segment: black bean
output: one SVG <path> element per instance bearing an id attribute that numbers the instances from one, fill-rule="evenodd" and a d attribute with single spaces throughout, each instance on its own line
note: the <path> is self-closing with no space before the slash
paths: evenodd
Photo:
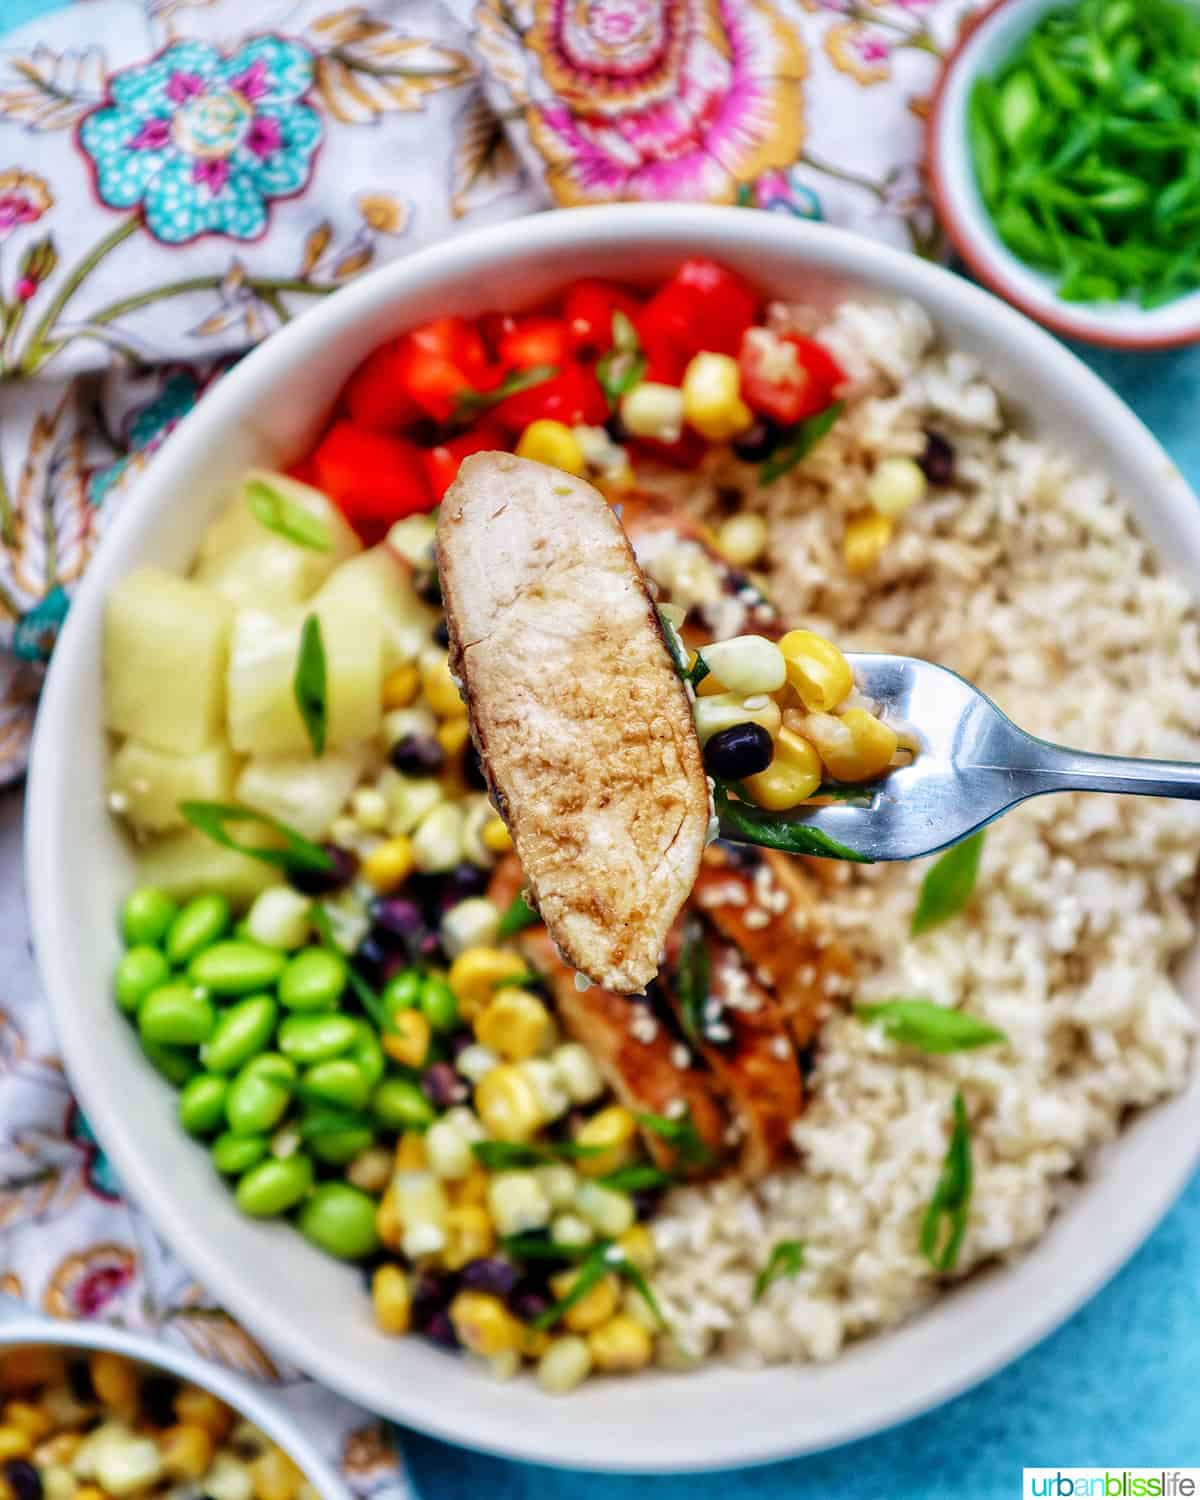
<path id="1" fill-rule="evenodd" d="M 515 1316 L 524 1322 L 531 1323 L 547 1311 L 552 1304 L 549 1296 L 543 1291 L 535 1289 L 521 1289 L 510 1301 L 510 1307 Z"/>
<path id="2" fill-rule="evenodd" d="M 448 1046 L 452 1057 L 456 1059 L 469 1047 L 474 1046 L 477 1040 L 471 1028 L 464 1027 L 457 1030 L 451 1034 L 448 1040 Z"/>
<path id="3" fill-rule="evenodd" d="M 618 413 L 613 412 L 604 424 L 605 431 L 614 442 L 622 444 L 629 440 L 630 434 L 624 425 Z"/>
<path id="4" fill-rule="evenodd" d="M 732 440 L 731 447 L 735 456 L 747 463 L 761 462 L 771 455 L 778 443 L 781 435 L 779 427 L 768 418 L 760 418 L 748 429 Z"/>
<path id="5" fill-rule="evenodd" d="M 954 479 L 956 452 L 952 443 L 940 433 L 929 429 L 926 433 L 925 449 L 917 461 L 930 484 L 947 485 Z"/>
<path id="6" fill-rule="evenodd" d="M 641 1221 L 653 1217 L 657 1211 L 664 1195 L 664 1189 L 653 1187 L 635 1190 L 631 1195 L 637 1219 Z"/>
<path id="7" fill-rule="evenodd" d="M 468 741 L 464 758 L 463 771 L 464 779 L 468 787 L 474 790 L 487 790 L 487 781 L 483 771 L 478 752 L 473 741 Z"/>
<path id="8" fill-rule="evenodd" d="M 449 644 L 449 629 L 448 624 L 444 618 L 434 627 L 433 634 L 433 639 L 435 644 L 443 648 L 448 648 Z"/>
<path id="9" fill-rule="evenodd" d="M 440 579 L 435 565 L 431 564 L 414 570 L 413 579 L 413 587 L 422 601 L 433 606 L 439 606 L 442 602 Z"/>
<path id="10" fill-rule="evenodd" d="M 490 880 L 490 872 L 468 862 L 462 862 L 446 875 L 443 898 L 447 905 L 454 905 L 462 900 L 483 895 L 486 891 Z"/>
<path id="11" fill-rule="evenodd" d="M 413 901 L 402 898 L 387 898 L 373 902 L 369 910 L 373 927 L 381 930 L 376 934 L 382 943 L 387 941 L 384 934 L 412 941 L 418 937 L 424 925 L 421 911 Z"/>
<path id="12" fill-rule="evenodd" d="M 431 736 L 418 734 L 406 734 L 394 744 L 389 753 L 390 765 L 403 774 L 417 777 L 437 775 L 445 763 L 445 753 L 438 741 Z"/>
<path id="13" fill-rule="evenodd" d="M 23 1459 L 13 1459 L 5 1463 L 2 1472 L 14 1500 L 42 1500 L 43 1488 L 40 1475 L 34 1465 Z"/>
<path id="14" fill-rule="evenodd" d="M 318 895 L 334 891 L 348 884 L 357 872 L 358 859 L 352 852 L 326 842 L 321 847 L 333 860 L 332 868 L 326 871 L 307 869 L 294 870 L 289 877 L 293 886 L 305 894 Z"/>
<path id="15" fill-rule="evenodd" d="M 758 723 L 746 722 L 718 732 L 707 741 L 703 753 L 705 769 L 714 778 L 730 781 L 737 781 L 765 770 L 770 765 L 773 754 L 773 742 L 768 731 Z"/>
<path id="16" fill-rule="evenodd" d="M 390 964 L 399 961 L 402 968 L 407 962 L 405 954 L 397 954 L 391 944 L 384 944 L 373 932 L 368 932 L 359 945 L 353 957 L 354 966 L 368 983 L 377 986 L 386 982 L 386 973 Z"/>
<path id="17" fill-rule="evenodd" d="M 518 1284 L 520 1273 L 511 1263 L 497 1257 L 478 1258 L 468 1263 L 460 1271 L 460 1280 L 463 1287 L 504 1297 L 508 1296 Z"/>
<path id="18" fill-rule="evenodd" d="M 444 1111 L 467 1100 L 469 1092 L 467 1084 L 455 1071 L 452 1065 L 445 1061 L 439 1061 L 426 1068 L 421 1079 L 421 1089 L 437 1110 Z"/>
<path id="19" fill-rule="evenodd" d="M 172 1426 L 177 1420 L 174 1410 L 174 1401 L 179 1389 L 178 1383 L 173 1377 L 159 1373 L 146 1375 L 141 1384 L 141 1396 L 144 1413 L 153 1425 L 160 1428 Z"/>
<path id="20" fill-rule="evenodd" d="M 89 1362 L 83 1358 L 70 1361 L 67 1372 L 68 1382 L 72 1394 L 79 1403 L 87 1405 L 96 1401 L 96 1394 L 92 1381 Z"/>
<path id="21" fill-rule="evenodd" d="M 430 1341 L 441 1347 L 453 1350 L 459 1348 L 459 1340 L 449 1316 L 445 1310 L 440 1309 L 431 1315 L 421 1330 Z"/>

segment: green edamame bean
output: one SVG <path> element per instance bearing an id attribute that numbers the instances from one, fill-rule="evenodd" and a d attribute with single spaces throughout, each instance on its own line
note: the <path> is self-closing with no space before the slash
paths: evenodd
<path id="1" fill-rule="evenodd" d="M 243 1068 L 229 1085 L 225 1099 L 225 1117 L 231 1132 L 236 1135 L 255 1135 L 269 1133 L 286 1114 L 291 1102 L 290 1088 L 276 1079 L 255 1071 L 251 1063 Z"/>
<path id="2" fill-rule="evenodd" d="M 225 1103 L 229 1085 L 228 1080 L 213 1074 L 201 1073 L 191 1079 L 181 1091 L 178 1102 L 178 1114 L 181 1125 L 188 1133 L 198 1136 L 208 1136 L 217 1131 L 223 1122 Z"/>
<path id="3" fill-rule="evenodd" d="M 328 1165 L 342 1166 L 353 1160 L 361 1152 L 373 1144 L 374 1134 L 365 1127 L 354 1127 L 339 1131 L 323 1132 L 306 1140 L 306 1146 L 317 1159 Z"/>
<path id="4" fill-rule="evenodd" d="M 386 1059 L 374 1029 L 365 1020 L 356 1020 L 356 1038 L 346 1055 L 357 1064 L 367 1081 L 368 1087 L 372 1089 L 380 1082 L 386 1070 Z"/>
<path id="5" fill-rule="evenodd" d="M 116 967 L 114 982 L 115 996 L 118 1007 L 127 1013 L 135 1012 L 144 998 L 153 990 L 166 983 L 170 977 L 170 967 L 163 953 L 157 947 L 141 944 L 130 948 L 123 954 Z"/>
<path id="6" fill-rule="evenodd" d="M 297 1226 L 307 1238 L 333 1256 L 347 1260 L 358 1260 L 373 1254 L 378 1248 L 379 1242 L 375 1224 L 376 1204 L 367 1194 L 345 1183 L 328 1182 L 319 1186 L 304 1205 L 297 1219 Z"/>
<path id="7" fill-rule="evenodd" d="M 310 1095 L 315 1095 L 335 1106 L 350 1111 L 357 1111 L 365 1105 L 370 1092 L 368 1082 L 355 1062 L 347 1058 L 337 1058 L 314 1065 L 305 1071 L 301 1081 Z"/>
<path id="8" fill-rule="evenodd" d="M 420 1001 L 422 982 L 422 977 L 416 969 L 405 969 L 393 976 L 384 987 L 381 997 L 387 1016 L 392 1016 L 396 1011 L 416 1007 Z"/>
<path id="9" fill-rule="evenodd" d="M 189 964 L 188 972 L 191 979 L 219 995 L 242 995 L 272 987 L 279 978 L 285 966 L 285 957 L 277 950 L 253 943 L 229 939 L 215 944 L 196 954 Z"/>
<path id="10" fill-rule="evenodd" d="M 198 952 L 214 943 L 223 936 L 230 923 L 230 910 L 228 900 L 219 893 L 214 892 L 192 898 L 172 920 L 166 934 L 165 951 L 173 965 L 184 965 Z"/>
<path id="11" fill-rule="evenodd" d="M 377 1086 L 371 1100 L 371 1112 L 384 1129 L 402 1131 L 410 1129 L 424 1131 L 435 1119 L 435 1111 L 432 1104 L 416 1084 L 407 1079 L 394 1077 L 386 1079 Z"/>
<path id="12" fill-rule="evenodd" d="M 240 1176 L 254 1166 L 266 1156 L 269 1148 L 268 1138 L 261 1135 L 236 1135 L 231 1132 L 224 1132 L 215 1139 L 211 1148 L 212 1161 L 217 1171 L 226 1176 Z"/>
<path id="13" fill-rule="evenodd" d="M 202 1061 L 210 1073 L 234 1073 L 248 1060 L 261 1052 L 268 1044 L 273 1033 L 278 1011 L 276 1003 L 269 995 L 246 997 L 219 1016 L 213 1032 L 203 1050 Z"/>
<path id="14" fill-rule="evenodd" d="M 282 1053 L 302 1065 L 321 1062 L 344 1053 L 355 1043 L 358 1029 L 353 1018 L 334 1013 L 312 1015 L 290 1016 L 281 1023 L 278 1034 L 278 1045 Z"/>
<path id="15" fill-rule="evenodd" d="M 458 1002 L 446 979 L 430 974 L 422 982 L 419 1002 L 420 1008 L 435 1031 L 448 1032 L 456 1026 L 458 1019 Z"/>
<path id="16" fill-rule="evenodd" d="M 234 924 L 232 931 L 232 936 L 239 940 L 256 941 L 250 929 L 248 917 L 244 917 Z"/>
<path id="17" fill-rule="evenodd" d="M 140 1040 L 143 1052 L 159 1072 L 176 1087 L 182 1087 L 200 1071 L 192 1055 L 180 1047 L 161 1044 L 142 1036 Z"/>
<path id="18" fill-rule="evenodd" d="M 197 1046 L 207 1040 L 215 1026 L 216 1016 L 215 1008 L 205 992 L 188 982 L 177 980 L 158 987 L 144 998 L 138 1010 L 138 1028 L 144 1039 L 161 1044 Z"/>
<path id="19" fill-rule="evenodd" d="M 243 1071 L 252 1075 L 262 1077 L 289 1087 L 297 1079 L 297 1069 L 295 1064 L 289 1059 L 276 1052 L 268 1052 L 249 1060 L 244 1066 Z"/>
<path id="20" fill-rule="evenodd" d="M 347 965 L 342 956 L 325 948 L 308 948 L 287 962 L 279 983 L 278 991 L 281 1004 L 291 1010 L 303 1013 L 328 1011 L 336 1007 L 347 984 Z"/>
<path id="21" fill-rule="evenodd" d="M 127 946 L 158 945 L 163 939 L 176 916 L 179 907 L 164 891 L 154 887 L 140 887 L 131 893 L 124 903 L 121 920 L 122 935 Z"/>
<path id="22" fill-rule="evenodd" d="M 284 1213 L 299 1203 L 312 1186 L 313 1170 L 311 1161 L 305 1155 L 294 1155 L 285 1159 L 269 1158 L 251 1168 L 239 1181 L 235 1194 L 238 1207 L 246 1214 L 255 1217 L 273 1217 Z"/>

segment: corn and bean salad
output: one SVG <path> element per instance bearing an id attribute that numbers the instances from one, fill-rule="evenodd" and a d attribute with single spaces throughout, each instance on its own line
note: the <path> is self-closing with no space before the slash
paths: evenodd
<path id="1" fill-rule="evenodd" d="M 286 1453 L 209 1391 L 107 1351 L 71 1351 L 38 1344 L 0 1351 L 0 1497 L 4 1500 L 120 1500 L 127 1496 L 181 1500 L 203 1495 L 208 1500 L 319 1500 L 317 1492 Z"/>

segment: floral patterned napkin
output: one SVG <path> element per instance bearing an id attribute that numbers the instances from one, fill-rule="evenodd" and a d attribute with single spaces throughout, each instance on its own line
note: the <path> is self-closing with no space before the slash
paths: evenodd
<path id="1" fill-rule="evenodd" d="M 971 0 L 285 0 L 80 0 L 0 39 L 0 782 L 22 771 L 41 673 L 87 560 L 125 493 L 173 427 L 242 351 L 362 271 L 461 229 L 549 206 L 629 200 L 713 201 L 845 224 L 927 255 L 938 243 L 918 168 L 925 98 Z M 136 1323 L 276 1382 L 322 1433 L 362 1493 L 403 1492 L 403 1480 L 381 1426 L 284 1368 L 205 1297 L 122 1193 L 62 1080 L 24 937 L 16 824 L 0 829 L 0 1287 L 57 1316 L 98 1316 Z"/>

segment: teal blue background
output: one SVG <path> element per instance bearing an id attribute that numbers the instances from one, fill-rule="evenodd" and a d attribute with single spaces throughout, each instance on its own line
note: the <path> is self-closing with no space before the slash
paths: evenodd
<path id="1" fill-rule="evenodd" d="M 1114 1281 L 1051 1338 L 991 1380 L 933 1413 L 878 1437 L 809 1458 L 732 1474 L 639 1480 L 541 1469 L 481 1456 L 415 1434 L 405 1437 L 406 1450 L 422 1500 L 532 1500 L 776 1500 L 1011 1500 L 1020 1494 L 1022 1466 L 1200 1467 L 1200 1181 L 1197 1177 L 1155 1234 Z M 1195 488 L 1200 491 L 1200 349 L 1137 356 L 1077 349 L 1115 387 L 1155 432 Z M 0 0 L 0 32 L 58 7 L 58 0 Z"/>

